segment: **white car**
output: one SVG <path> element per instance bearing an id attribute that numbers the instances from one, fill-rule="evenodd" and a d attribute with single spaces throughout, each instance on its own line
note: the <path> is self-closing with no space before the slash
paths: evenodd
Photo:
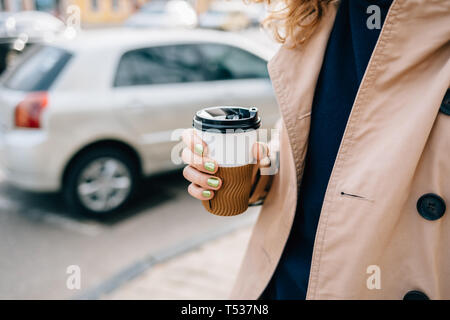
<path id="1" fill-rule="evenodd" d="M 88 214 L 107 214 L 123 208 L 135 191 L 140 177 L 178 167 L 171 160 L 171 150 L 178 142 L 170 140 L 173 129 L 191 127 L 193 114 L 200 108 L 217 105 L 255 106 L 259 108 L 264 126 L 272 127 L 279 115 L 265 63 L 274 52 L 237 36 L 217 31 L 200 30 L 166 31 L 116 30 L 92 31 L 71 40 L 61 40 L 50 45 L 35 45 L 18 60 L 16 65 L 6 71 L 0 81 L 0 150 L 1 170 L 9 182 L 24 189 L 38 191 L 62 191 L 71 209 Z"/>

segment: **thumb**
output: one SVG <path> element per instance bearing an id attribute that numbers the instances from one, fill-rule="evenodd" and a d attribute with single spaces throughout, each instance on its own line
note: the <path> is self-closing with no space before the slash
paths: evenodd
<path id="1" fill-rule="evenodd" d="M 253 156 L 256 160 L 258 162 L 264 161 L 269 155 L 269 149 L 267 144 L 262 142 L 255 142 L 252 149 Z"/>

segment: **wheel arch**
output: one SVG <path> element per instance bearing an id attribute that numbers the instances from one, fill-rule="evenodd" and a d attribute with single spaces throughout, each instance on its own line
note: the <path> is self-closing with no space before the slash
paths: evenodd
<path id="1" fill-rule="evenodd" d="M 103 139 L 88 144 L 84 146 L 73 154 L 70 159 L 66 164 L 63 171 L 61 179 L 61 184 L 63 188 L 67 177 L 68 173 L 78 159 L 83 155 L 91 150 L 101 147 L 108 147 L 117 149 L 123 151 L 131 157 L 135 163 L 138 170 L 139 175 L 142 176 L 143 170 L 141 157 L 138 152 L 134 147 L 127 143 L 116 139 Z"/>

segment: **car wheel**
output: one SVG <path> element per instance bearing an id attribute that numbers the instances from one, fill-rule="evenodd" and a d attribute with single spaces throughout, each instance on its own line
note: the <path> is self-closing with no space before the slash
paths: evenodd
<path id="1" fill-rule="evenodd" d="M 86 214 L 92 216 L 104 216 L 112 214 L 124 208 L 135 193 L 139 179 L 139 171 L 136 162 L 133 158 L 123 151 L 108 147 L 105 148 L 93 149 L 84 153 L 78 157 L 69 169 L 64 184 L 64 196 L 69 209 L 77 213 Z"/>

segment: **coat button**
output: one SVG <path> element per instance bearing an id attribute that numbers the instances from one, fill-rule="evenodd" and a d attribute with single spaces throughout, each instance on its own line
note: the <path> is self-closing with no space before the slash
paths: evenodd
<path id="1" fill-rule="evenodd" d="M 403 300 L 430 300 L 428 296 L 424 293 L 420 291 L 414 290 L 412 290 L 405 294 L 405 295 L 403 298 Z"/>
<path id="2" fill-rule="evenodd" d="M 443 199 L 439 196 L 433 193 L 429 193 L 424 195 L 420 197 L 417 203 L 417 209 L 421 216 L 426 219 L 431 221 L 436 220 L 442 217 L 446 210 L 446 205 Z"/>
<path id="3" fill-rule="evenodd" d="M 450 90 L 447 90 L 446 94 L 445 95 L 441 104 L 440 111 L 445 114 L 448 115 L 450 115 Z"/>

